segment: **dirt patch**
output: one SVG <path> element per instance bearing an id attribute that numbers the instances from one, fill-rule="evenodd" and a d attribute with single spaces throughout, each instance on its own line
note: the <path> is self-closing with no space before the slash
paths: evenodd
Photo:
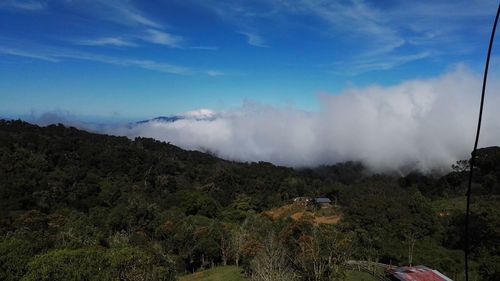
<path id="1" fill-rule="evenodd" d="M 204 276 L 205 275 L 204 272 L 196 272 L 191 275 L 191 279 L 189 279 L 193 281 L 197 280 L 201 280 Z"/>
<path id="2" fill-rule="evenodd" d="M 330 212 L 335 214 L 329 215 L 320 215 L 313 211 L 307 210 L 303 205 L 299 204 L 290 204 L 268 211 L 264 212 L 263 215 L 273 220 L 277 220 L 282 219 L 289 217 L 296 221 L 303 219 L 310 219 L 315 225 L 324 224 L 337 224 L 342 217 L 340 211 L 337 211 L 332 208 Z"/>
<path id="3" fill-rule="evenodd" d="M 443 212 L 438 212 L 438 216 L 441 217 L 446 217 L 451 215 L 452 214 L 448 211 L 441 211 Z"/>
<path id="4" fill-rule="evenodd" d="M 341 219 L 341 215 L 339 214 L 340 215 L 326 216 L 314 217 L 314 223 L 318 225 L 319 224 L 337 224 L 340 220 Z"/>

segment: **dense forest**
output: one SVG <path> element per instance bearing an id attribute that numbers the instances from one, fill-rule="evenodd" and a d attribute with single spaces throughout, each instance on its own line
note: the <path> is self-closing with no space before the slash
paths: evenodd
<path id="1" fill-rule="evenodd" d="M 96 134 L 61 125 L 41 127 L 22 122 L 3 120 L 0 124 L 0 280 L 174 280 L 184 274 L 217 266 L 230 264 L 240 266 L 250 280 L 344 280 L 348 260 L 375 261 L 392 265 L 421 264 L 437 269 L 455 280 L 463 280 L 463 238 L 465 193 L 468 170 L 468 159 L 450 163 L 450 172 L 444 175 L 426 174 L 416 171 L 403 175 L 371 173 L 359 163 L 350 162 L 301 170 L 276 166 L 269 163 L 240 163 L 223 160 L 206 153 L 183 150 L 173 145 L 146 138 L 128 138 Z M 500 147 L 479 149 L 474 180 L 471 225 L 472 280 L 500 280 Z M 303 196 L 336 198 L 335 212 L 341 214 L 341 220 L 334 224 L 317 223 L 306 215 L 296 219 L 286 217 L 275 219 L 265 213 L 291 203 L 294 198 Z"/>

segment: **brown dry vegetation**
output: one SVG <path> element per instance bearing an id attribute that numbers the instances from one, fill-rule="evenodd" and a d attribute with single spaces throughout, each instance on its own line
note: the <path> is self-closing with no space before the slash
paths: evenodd
<path id="1" fill-rule="evenodd" d="M 309 209 L 301 204 L 291 204 L 287 204 L 287 205 L 264 212 L 263 211 L 263 215 L 273 220 L 277 220 L 286 218 L 290 217 L 292 219 L 296 221 L 301 220 L 311 220 L 315 225 L 324 224 L 335 224 L 339 222 L 342 217 L 342 215 L 339 210 L 333 207 L 324 208 L 317 212 Z"/>

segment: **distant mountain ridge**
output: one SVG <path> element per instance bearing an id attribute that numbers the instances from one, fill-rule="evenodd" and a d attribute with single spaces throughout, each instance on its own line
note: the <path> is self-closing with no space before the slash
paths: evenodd
<path id="1" fill-rule="evenodd" d="M 172 115 L 174 116 L 161 116 L 154 118 L 146 120 L 137 121 L 136 124 L 143 124 L 151 122 L 174 122 L 179 120 L 186 119 L 182 116 Z"/>
<path id="2" fill-rule="evenodd" d="M 161 116 L 146 120 L 138 121 L 134 124 L 144 124 L 152 122 L 171 123 L 181 120 L 185 120 L 206 121 L 213 121 L 217 118 L 217 114 L 215 111 L 208 109 L 200 109 L 198 110 L 191 111 L 176 115 L 165 116 Z"/>

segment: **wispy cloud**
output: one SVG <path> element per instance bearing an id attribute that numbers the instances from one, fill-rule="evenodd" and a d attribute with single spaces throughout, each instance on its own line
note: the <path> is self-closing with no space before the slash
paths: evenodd
<path id="1" fill-rule="evenodd" d="M 498 3 L 493 0 L 450 0 L 436 1 L 432 0 L 410 1 L 393 1 L 389 4 L 382 4 L 374 0 L 353 0 L 335 1 L 313 0 L 261 0 L 256 4 L 249 4 L 246 0 L 223 1 L 212 0 L 200 1 L 190 0 L 195 5 L 200 5 L 234 26 L 235 30 L 250 30 L 254 32 L 246 34 L 248 43 L 258 46 L 266 45 L 260 37 L 254 36 L 261 30 L 265 29 L 268 33 L 286 31 L 289 26 L 294 25 L 292 31 L 302 27 L 321 36 L 330 36 L 334 45 L 336 38 L 341 37 L 341 42 L 351 47 L 352 52 L 346 55 L 345 60 L 366 60 L 376 56 L 383 60 L 409 62 L 434 56 L 460 55 L 473 53 L 477 48 L 477 41 L 470 40 L 470 36 L 488 32 L 480 23 L 487 20 L 489 24 Z M 307 27 L 311 24 L 303 19 L 313 20 L 315 29 Z M 378 63 L 381 69 L 391 68 Z M 387 65 L 398 65 L 398 63 L 388 63 Z M 431 53 L 427 56 L 422 56 L 427 52 Z"/>
<path id="2" fill-rule="evenodd" d="M 126 47 L 130 47 L 137 46 L 137 44 L 129 40 L 124 39 L 119 37 L 104 37 L 102 38 L 92 39 L 82 40 L 76 41 L 76 44 L 80 45 L 93 46 L 109 46 Z"/>
<path id="3" fill-rule="evenodd" d="M 356 39 L 363 37 L 365 41 L 369 40 L 371 44 L 371 48 L 375 48 L 385 47 L 388 45 L 398 45 L 397 43 L 402 41 L 399 34 L 389 22 L 383 12 L 378 9 L 374 6 L 362 0 L 352 0 L 348 1 L 301 1 L 302 5 L 302 13 L 311 14 L 330 24 L 335 31 L 341 32 Z M 373 43 L 378 43 L 380 46 L 374 46 Z"/>
<path id="4" fill-rule="evenodd" d="M 374 71 L 385 70 L 389 70 L 397 67 L 404 64 L 419 60 L 425 59 L 431 57 L 434 53 L 427 51 L 413 54 L 400 55 L 398 54 L 382 56 L 367 56 L 347 61 L 343 61 L 335 63 L 334 66 L 335 69 L 342 69 L 342 71 L 335 71 L 333 72 L 351 75 L 357 75 L 368 72 Z"/>
<path id="5" fill-rule="evenodd" d="M 130 35 L 123 37 L 105 37 L 93 39 L 77 40 L 74 42 L 78 45 L 97 46 L 107 46 L 128 47 L 132 47 L 139 46 L 140 41 L 155 44 L 167 46 L 173 48 L 180 48 L 184 40 L 183 37 L 174 35 L 163 31 L 152 29 L 147 29 L 140 35 Z"/>
<path id="6" fill-rule="evenodd" d="M 15 9 L 30 11 L 36 11 L 44 9 L 46 6 L 45 2 L 30 0 L 4 0 L 0 2 L 0 8 Z"/>
<path id="7" fill-rule="evenodd" d="M 127 67 L 135 67 L 167 74 L 182 75 L 203 75 L 213 77 L 217 77 L 225 75 L 227 74 L 218 70 L 206 70 L 161 62 L 153 60 L 149 60 L 126 57 L 119 57 L 102 55 L 62 48 L 40 47 L 35 50 L 18 48 L 0 47 L 0 55 L 14 56 L 40 60 L 56 63 L 65 60 L 82 60 L 113 65 Z"/>
<path id="8" fill-rule="evenodd" d="M 174 48 L 180 47 L 182 42 L 183 42 L 183 38 L 180 36 L 173 35 L 162 31 L 152 29 L 148 29 L 146 32 L 146 36 L 142 37 L 142 39 L 151 43 L 163 45 Z"/>
<path id="9" fill-rule="evenodd" d="M 132 1 L 128 0 L 89 0 L 87 1 L 62 1 L 68 9 L 74 9 L 84 13 L 107 21 L 111 21 L 122 25 L 147 27 L 152 28 L 163 28 L 163 24 L 145 14 L 145 13 L 136 8 Z"/>
<path id="10" fill-rule="evenodd" d="M 12 56 L 24 57 L 27 58 L 40 60 L 52 62 L 58 62 L 61 60 L 56 57 L 50 55 L 35 53 L 23 50 L 4 47 L 0 47 L 0 54 Z"/>
<path id="11" fill-rule="evenodd" d="M 261 47 L 265 48 L 269 47 L 262 38 L 261 36 L 255 33 L 251 32 L 238 32 L 241 34 L 246 36 L 248 44 L 257 47 Z"/>
<path id="12" fill-rule="evenodd" d="M 151 19 L 142 14 L 130 4 L 117 4 L 119 5 L 114 5 L 115 9 L 121 13 L 124 17 L 125 18 L 131 22 L 139 24 L 156 28 L 162 28 L 162 25 Z M 128 1 L 117 1 L 120 3 L 122 2 L 129 3 Z"/>
<path id="13" fill-rule="evenodd" d="M 123 66 L 132 66 L 155 71 L 169 74 L 186 75 L 194 74 L 193 70 L 187 67 L 169 64 L 150 60 L 146 60 L 129 58 L 124 59 L 120 58 L 103 56 L 96 56 L 92 55 L 88 56 L 84 55 L 82 56 L 76 56 L 71 58 L 80 59 L 84 59 L 99 62 L 116 65 Z"/>
<path id="14" fill-rule="evenodd" d="M 226 74 L 223 72 L 214 70 L 210 70 L 206 72 L 207 75 L 213 77 L 223 76 Z"/>
<path id="15" fill-rule="evenodd" d="M 189 49 L 198 50 L 200 50 L 215 51 L 219 50 L 219 47 L 215 46 L 193 46 L 189 47 Z"/>
<path id="16" fill-rule="evenodd" d="M 135 67 L 169 74 L 186 75 L 194 74 L 195 72 L 190 68 L 156 61 L 131 58 L 116 57 L 99 55 L 83 52 L 57 48 L 48 48 L 37 50 L 25 50 L 17 48 L 8 48 L 0 47 L 0 54 L 36 59 L 52 62 L 58 62 L 64 59 L 71 59 L 91 61 L 96 62 L 120 66 Z"/>

